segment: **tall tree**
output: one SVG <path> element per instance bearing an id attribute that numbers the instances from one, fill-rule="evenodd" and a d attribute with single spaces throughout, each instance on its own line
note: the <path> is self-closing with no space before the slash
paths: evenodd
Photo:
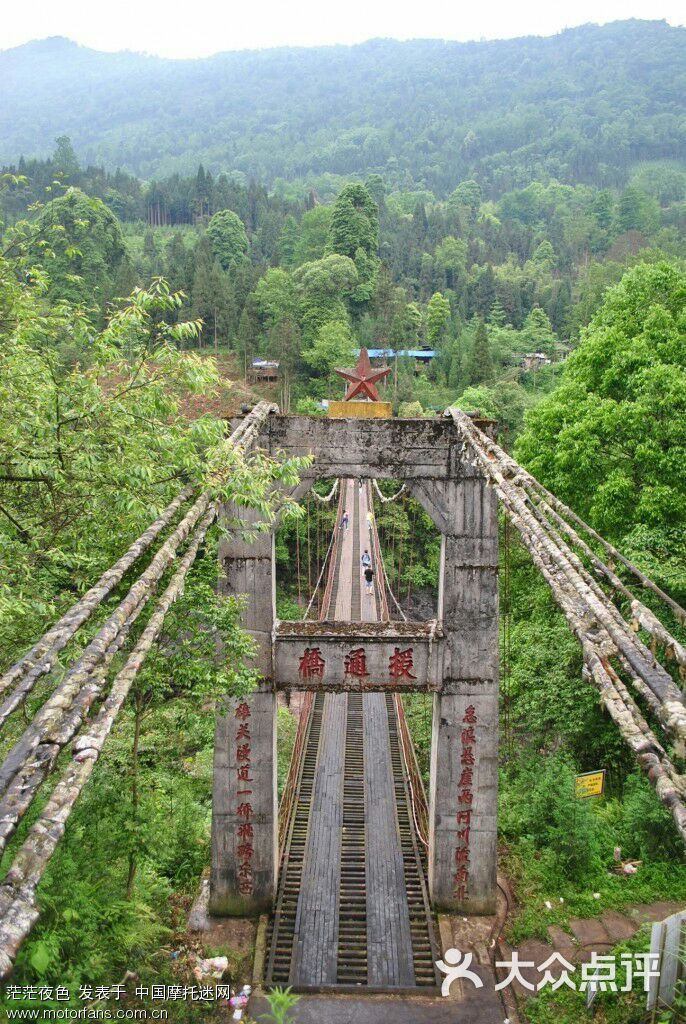
<path id="1" fill-rule="evenodd" d="M 435 349 L 439 349 L 444 338 L 451 314 L 449 301 L 439 292 L 435 292 L 427 306 L 427 340 L 430 346 Z"/>
<path id="2" fill-rule="evenodd" d="M 488 331 L 484 320 L 479 320 L 475 331 L 472 348 L 469 375 L 471 384 L 475 385 L 488 382 L 493 376 L 493 366 L 490 351 Z"/>
<path id="3" fill-rule="evenodd" d="M 333 212 L 333 207 L 324 205 L 316 205 L 310 209 L 307 209 L 301 219 L 293 255 L 293 264 L 297 267 L 305 263 L 316 261 L 324 257 L 327 251 L 327 243 Z"/>
<path id="4" fill-rule="evenodd" d="M 545 311 L 535 305 L 526 318 L 522 329 L 522 333 L 528 344 L 537 351 L 550 352 L 555 341 L 550 320 Z"/>
<path id="5" fill-rule="evenodd" d="M 296 290 L 291 276 L 280 268 L 270 268 L 260 280 L 253 294 L 254 300 L 265 328 L 267 348 L 269 355 L 280 360 L 283 383 L 283 406 L 285 411 L 289 410 L 291 382 L 299 358 L 301 345 L 301 334 L 297 320 L 298 303 Z"/>
<path id="6" fill-rule="evenodd" d="M 227 277 L 215 259 L 207 239 L 203 237 L 196 247 L 195 254 L 195 271 L 192 288 L 192 314 L 194 318 L 202 320 L 201 343 L 217 348 L 219 344 L 225 344 L 230 337 L 234 312 L 231 289 Z"/>
<path id="7" fill-rule="evenodd" d="M 334 369 L 354 365 L 354 340 L 348 323 L 339 321 L 330 321 L 320 326 L 313 344 L 302 352 L 302 358 L 314 373 L 314 379 L 309 383 L 313 391 L 320 398 L 333 398 L 340 394 L 341 380 L 333 373 Z"/>
<path id="8" fill-rule="evenodd" d="M 392 324 L 390 338 L 393 348 L 397 350 L 417 347 L 422 321 L 422 315 L 419 306 L 415 303 L 406 303 L 397 313 Z"/>
<path id="9" fill-rule="evenodd" d="M 52 158 L 55 170 L 69 183 L 76 184 L 74 180 L 79 171 L 79 164 L 70 138 L 67 135 L 56 138 L 56 148 Z"/>
<path id="10" fill-rule="evenodd" d="M 299 313 L 304 343 L 308 345 L 313 342 L 323 324 L 334 321 L 347 322 L 348 316 L 345 300 L 357 286 L 358 280 L 357 272 L 354 262 L 345 256 L 330 255 L 320 260 L 305 264 L 297 269 L 293 276 L 300 298 Z"/>
<path id="11" fill-rule="evenodd" d="M 482 194 L 481 187 L 476 180 L 470 179 L 471 180 L 462 181 L 452 193 L 449 198 L 449 204 L 452 208 L 465 211 L 472 222 L 477 216 L 482 200 Z"/>
<path id="12" fill-rule="evenodd" d="M 358 274 L 358 282 L 352 296 L 355 302 L 362 303 L 372 298 L 379 263 L 378 258 L 378 209 L 367 188 L 363 184 L 351 183 L 344 187 L 335 201 L 327 242 L 327 252 L 346 256 L 354 261 Z"/>
<path id="13" fill-rule="evenodd" d="M 210 240 L 214 255 L 223 269 L 229 271 L 245 260 L 248 250 L 249 244 L 244 225 L 238 215 L 231 210 L 226 209 L 220 211 L 213 215 L 207 227 L 207 233 Z"/>
<path id="14" fill-rule="evenodd" d="M 617 214 L 619 230 L 626 231 L 635 230 L 646 233 L 656 229 L 659 220 L 659 211 L 657 202 L 635 185 L 630 185 L 625 188 L 620 197 Z"/>
<path id="15" fill-rule="evenodd" d="M 113 296 L 113 282 L 127 254 L 120 226 L 116 218 L 101 200 L 89 197 L 79 189 L 71 187 L 61 196 L 51 201 L 43 210 L 38 221 L 39 236 L 33 251 L 43 263 L 50 279 L 49 296 L 54 299 L 66 299 L 91 307 L 95 304 L 102 309 L 107 300 Z"/>
<path id="16" fill-rule="evenodd" d="M 244 374 L 247 378 L 248 366 L 258 351 L 259 345 L 260 328 L 259 317 L 253 298 L 249 297 L 241 312 L 236 339 L 236 347 L 243 363 Z"/>

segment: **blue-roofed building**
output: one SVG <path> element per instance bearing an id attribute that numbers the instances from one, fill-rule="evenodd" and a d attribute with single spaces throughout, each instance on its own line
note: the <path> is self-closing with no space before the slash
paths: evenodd
<path id="1" fill-rule="evenodd" d="M 428 363 L 439 354 L 437 351 L 429 349 L 411 349 L 405 350 L 379 349 L 369 348 L 368 353 L 370 359 L 392 359 L 406 357 L 415 359 L 421 363 Z M 360 350 L 355 350 L 358 355 Z"/>
<path id="2" fill-rule="evenodd" d="M 388 364 L 394 363 L 397 369 L 397 358 L 407 358 L 414 359 L 415 363 L 415 374 L 418 374 L 422 368 L 428 366 L 431 361 L 440 354 L 435 350 L 427 349 L 409 349 L 397 350 L 382 348 L 371 348 L 367 350 L 370 360 L 379 360 Z"/>

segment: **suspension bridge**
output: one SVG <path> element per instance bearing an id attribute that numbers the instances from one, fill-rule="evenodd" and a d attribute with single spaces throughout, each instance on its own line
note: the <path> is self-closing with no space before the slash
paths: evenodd
<path id="1" fill-rule="evenodd" d="M 220 507 L 211 495 L 186 488 L 79 601 L 0 680 L 0 727 L 15 723 L 0 771 L 0 849 L 8 854 L 0 889 L 0 977 L 10 973 L 18 951 L 40 916 L 38 887 L 126 698 L 216 518 L 230 524 L 238 513 L 245 527 L 227 534 L 220 549 L 224 592 L 245 594 L 244 626 L 256 640 L 262 684 L 245 699 L 227 698 L 218 709 L 216 725 L 210 910 L 216 914 L 271 913 L 267 980 L 305 987 L 358 986 L 399 989 L 435 986 L 433 908 L 469 914 L 493 911 L 496 883 L 498 692 L 498 502 L 543 577 L 582 648 L 585 682 L 594 688 L 686 842 L 686 780 L 670 752 L 685 753 L 686 709 L 677 678 L 686 671 L 686 650 L 626 581 L 683 625 L 686 612 L 502 450 L 477 421 L 456 410 L 430 420 L 376 420 L 281 416 L 273 406 L 260 402 L 233 430 L 226 447 L 278 457 L 313 456 L 291 497 L 303 498 L 317 477 L 340 480 L 339 510 L 349 511 L 349 525 L 332 539 L 321 614 L 316 620 L 278 622 L 274 608 L 274 523 L 262 530 L 257 509 Z M 402 480 L 442 533 L 441 586 L 436 620 L 427 624 L 404 621 L 389 606 L 376 528 L 367 521 L 374 479 Z M 430 692 L 434 700 L 429 798 L 424 795 L 402 709 L 402 692 Z M 281 806 L 277 807 L 275 710 L 279 690 L 300 690 L 304 695 L 294 754 Z M 106 600 L 118 602 L 75 658 L 63 652 Z M 373 596 L 360 586 L 360 551 L 368 542 L 377 575 Z M 40 692 L 44 700 L 29 722 L 18 726 L 28 697 Z M 20 843 L 14 833 L 37 798 L 41 805 Z M 153 609 L 136 640 L 135 622 L 145 608 Z"/>

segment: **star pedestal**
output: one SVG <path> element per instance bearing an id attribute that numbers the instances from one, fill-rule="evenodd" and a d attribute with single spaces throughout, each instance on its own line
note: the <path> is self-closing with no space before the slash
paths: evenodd
<path id="1" fill-rule="evenodd" d="M 392 414 L 392 403 L 384 401 L 351 401 L 329 401 L 328 416 L 335 418 L 390 418 Z"/>

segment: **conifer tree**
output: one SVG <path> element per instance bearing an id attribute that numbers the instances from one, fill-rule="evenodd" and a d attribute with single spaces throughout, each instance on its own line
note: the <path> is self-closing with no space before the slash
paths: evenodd
<path id="1" fill-rule="evenodd" d="M 53 156 L 53 164 L 56 171 L 62 176 L 62 180 L 74 184 L 74 179 L 79 171 L 79 166 L 77 158 L 70 139 L 68 136 L 59 136 L 56 140 L 56 149 Z"/>
<path id="2" fill-rule="evenodd" d="M 530 345 L 537 350 L 548 351 L 554 342 L 554 339 L 551 322 L 545 311 L 538 306 L 534 306 L 526 318 L 523 326 L 522 331 Z"/>
<path id="3" fill-rule="evenodd" d="M 462 350 L 456 347 L 451 354 L 450 365 L 448 373 L 448 385 L 453 392 L 458 393 L 462 390 L 465 383 L 465 376 L 463 368 L 463 354 Z"/>
<path id="4" fill-rule="evenodd" d="M 203 322 L 200 343 L 216 347 L 220 344 L 225 344 L 230 337 L 234 312 L 230 284 L 217 261 L 213 259 L 212 252 L 206 239 L 202 239 L 196 248 L 195 255 L 195 271 L 192 288 L 192 313 L 194 319 L 201 318 Z"/>
<path id="5" fill-rule="evenodd" d="M 253 301 L 250 297 L 245 305 L 241 314 L 236 339 L 236 348 L 243 365 L 244 374 L 247 378 L 247 369 L 258 349 L 259 331 L 259 318 Z"/>
<path id="6" fill-rule="evenodd" d="M 507 315 L 497 295 L 491 307 L 488 319 L 489 324 L 495 327 L 503 327 L 507 321 Z"/>
<path id="7" fill-rule="evenodd" d="M 471 385 L 479 384 L 489 381 L 493 374 L 493 368 L 490 351 L 487 327 L 483 320 L 479 320 L 473 340 L 470 369 L 470 381 Z"/>
<path id="8" fill-rule="evenodd" d="M 166 247 L 164 263 L 164 275 L 173 292 L 182 291 L 189 295 L 191 288 L 188 271 L 188 255 L 181 233 L 176 232 L 172 237 Z"/>
<path id="9" fill-rule="evenodd" d="M 158 250 L 152 230 L 147 230 L 144 236 L 143 247 L 143 252 L 146 268 L 146 276 L 150 277 L 155 276 L 159 276 L 161 268 Z"/>
<path id="10" fill-rule="evenodd" d="M 288 215 L 284 220 L 279 238 L 277 247 L 280 266 L 290 269 L 294 266 L 295 251 L 298 237 L 298 226 L 296 220 L 292 215 Z"/>
<path id="11" fill-rule="evenodd" d="M 473 308 L 474 312 L 483 317 L 487 316 L 491 309 L 496 297 L 494 272 L 491 264 L 489 264 L 480 270 L 474 286 L 473 295 Z"/>

